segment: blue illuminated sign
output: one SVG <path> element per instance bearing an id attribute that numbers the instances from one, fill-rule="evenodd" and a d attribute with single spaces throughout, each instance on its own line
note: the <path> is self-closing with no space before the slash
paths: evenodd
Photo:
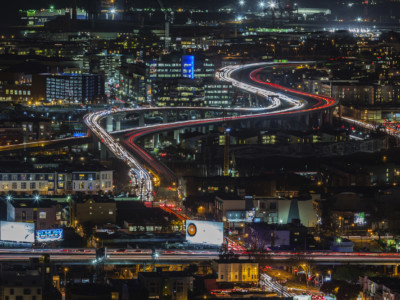
<path id="1" fill-rule="evenodd" d="M 194 56 L 192 55 L 184 55 L 186 56 L 182 56 L 181 69 L 182 73 L 182 77 L 193 79 L 194 79 Z"/>
<path id="2" fill-rule="evenodd" d="M 63 239 L 63 229 L 49 229 L 47 230 L 37 230 L 36 233 L 36 238 L 37 242 L 42 242 L 59 241 Z"/>
<path id="3" fill-rule="evenodd" d="M 75 132 L 74 134 L 73 132 L 73 137 L 82 137 L 86 136 L 86 134 L 82 132 Z"/>

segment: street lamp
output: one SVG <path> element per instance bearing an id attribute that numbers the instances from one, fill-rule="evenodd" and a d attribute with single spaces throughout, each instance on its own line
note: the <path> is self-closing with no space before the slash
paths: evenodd
<path id="1" fill-rule="evenodd" d="M 10 194 L 6 196 L 6 200 L 9 201 L 13 200 L 12 199 L 12 194 L 11 196 Z"/>
<path id="2" fill-rule="evenodd" d="M 269 8 L 274 9 L 276 7 L 276 3 L 274 1 L 270 1 L 268 4 Z"/>
<path id="3" fill-rule="evenodd" d="M 64 288 L 66 288 L 66 284 L 67 286 L 66 281 L 67 273 L 69 270 L 68 266 L 67 268 L 66 266 L 64 269 Z"/>
<path id="4" fill-rule="evenodd" d="M 37 194 L 34 196 L 34 200 L 37 202 L 41 201 L 40 200 L 40 196 L 41 195 Z"/>
<path id="5" fill-rule="evenodd" d="M 262 0 L 259 4 L 259 6 L 262 10 L 265 6 L 265 4 Z"/>
<path id="6" fill-rule="evenodd" d="M 244 0 L 240 0 L 239 3 L 240 6 L 243 7 L 245 3 L 245 1 Z"/>

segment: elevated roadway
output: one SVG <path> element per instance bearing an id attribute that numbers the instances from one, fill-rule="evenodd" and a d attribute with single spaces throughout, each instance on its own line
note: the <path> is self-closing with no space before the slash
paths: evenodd
<path id="1" fill-rule="evenodd" d="M 269 105 L 265 107 L 249 108 L 231 108 L 230 111 L 245 114 L 236 116 L 182 121 L 138 127 L 131 131 L 123 142 L 128 150 L 120 144 L 100 125 L 100 121 L 108 116 L 115 114 L 128 113 L 144 111 L 156 111 L 165 110 L 170 111 L 175 108 L 139 108 L 115 109 L 90 113 L 84 117 L 84 121 L 92 133 L 117 157 L 125 161 L 131 169 L 129 175 L 136 186 L 141 186 L 140 193 L 141 199 L 152 201 L 153 177 L 147 168 L 147 164 L 154 172 L 166 174 L 170 181 L 174 180 L 172 173 L 152 157 L 142 148 L 135 143 L 138 138 L 163 131 L 187 127 L 197 127 L 211 124 L 261 118 L 269 118 L 281 119 L 287 117 L 332 109 L 338 103 L 332 98 L 309 94 L 290 89 L 263 81 L 260 74 L 263 69 L 278 65 L 271 62 L 242 65 L 228 66 L 217 71 L 215 76 L 218 80 L 230 82 L 233 86 L 255 95 L 269 100 Z M 211 110 L 214 108 L 199 108 L 189 107 L 177 109 L 198 110 Z"/>
<path id="2" fill-rule="evenodd" d="M 286 252 L 272 251 L 270 252 L 255 254 L 247 254 L 244 252 L 238 252 L 237 256 L 239 260 L 255 259 L 261 263 L 269 264 L 274 263 L 298 263 L 311 262 L 322 265 L 338 265 L 342 264 L 365 265 L 400 265 L 400 253 L 351 253 L 329 252 Z M 188 263 L 213 261 L 219 259 L 219 252 L 211 250 L 156 250 L 156 257 L 151 249 L 135 250 L 128 249 L 123 252 L 118 252 L 118 250 L 107 250 L 107 257 L 104 263 L 109 264 L 140 264 L 144 263 L 167 264 L 184 264 Z M 81 264 L 83 265 L 96 263 L 95 249 L 2 249 L 0 253 L 0 262 L 16 262 L 25 263 L 29 261 L 29 258 L 40 257 L 44 254 L 48 254 L 52 261 L 59 264 Z"/>

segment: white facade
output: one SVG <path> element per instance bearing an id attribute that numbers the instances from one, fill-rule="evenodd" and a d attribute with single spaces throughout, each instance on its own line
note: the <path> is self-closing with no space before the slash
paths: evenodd
<path id="1" fill-rule="evenodd" d="M 44 195 L 51 195 L 66 194 L 78 192 L 89 193 L 97 193 L 101 191 L 105 193 L 113 191 L 113 171 L 78 171 L 70 173 L 68 172 L 63 173 L 53 172 L 46 172 L 40 173 L 36 172 L 18 173 L 0 173 L 0 192 L 8 193 L 10 192 L 31 194 L 36 193 Z"/>

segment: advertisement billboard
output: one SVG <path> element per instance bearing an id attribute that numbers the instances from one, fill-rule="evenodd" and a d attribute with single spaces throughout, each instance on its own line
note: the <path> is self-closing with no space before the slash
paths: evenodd
<path id="1" fill-rule="evenodd" d="M 253 211 L 227 211 L 226 214 L 226 218 L 228 222 L 253 222 L 255 216 L 255 212 Z"/>
<path id="2" fill-rule="evenodd" d="M 197 220 L 186 220 L 186 240 L 188 243 L 195 244 L 220 245 L 222 245 L 223 241 L 223 223 L 221 222 L 199 221 Z"/>
<path id="3" fill-rule="evenodd" d="M 363 212 L 359 212 L 361 213 L 354 213 L 354 223 L 360 225 L 364 225 L 365 223 L 365 213 Z"/>
<path id="4" fill-rule="evenodd" d="M 59 241 L 63 239 L 63 229 L 49 229 L 47 230 L 37 230 L 36 233 L 36 238 L 37 242 L 44 242 Z"/>
<path id="5" fill-rule="evenodd" d="M 31 243 L 35 243 L 35 227 L 34 223 L 11 222 L 5 221 L 0 221 L 0 240 L 5 241 L 22 242 Z"/>

